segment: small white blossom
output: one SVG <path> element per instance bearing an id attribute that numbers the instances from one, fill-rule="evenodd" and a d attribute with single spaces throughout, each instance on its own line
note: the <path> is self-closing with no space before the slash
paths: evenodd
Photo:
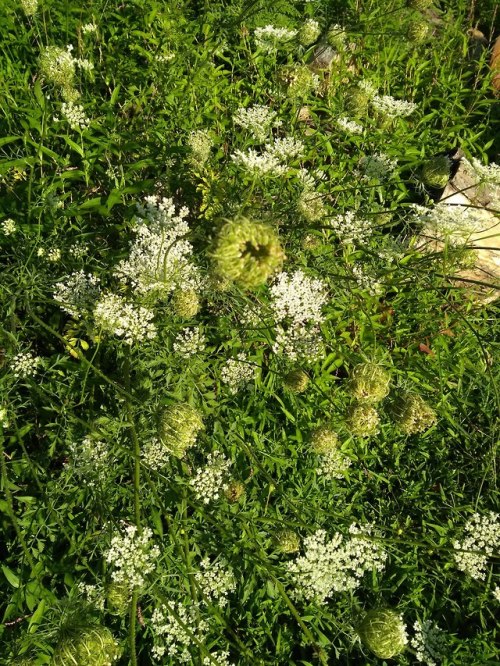
<path id="1" fill-rule="evenodd" d="M 364 130 L 363 126 L 352 120 L 347 117 L 343 116 L 338 118 L 336 122 L 337 126 L 341 129 L 350 134 L 361 134 Z"/>
<path id="2" fill-rule="evenodd" d="M 98 302 L 94 310 L 94 317 L 96 326 L 104 332 L 112 334 L 123 338 L 126 344 L 131 345 L 134 343 L 155 338 L 157 333 L 155 325 L 152 322 L 154 315 L 151 311 L 143 307 L 137 306 L 127 302 L 121 297 L 114 294 L 106 294 Z"/>
<path id="3" fill-rule="evenodd" d="M 457 551 L 454 556 L 455 562 L 459 570 L 463 571 L 476 580 L 485 580 L 488 558 L 497 552 L 500 546 L 500 526 L 499 515 L 491 511 L 489 514 L 482 516 L 476 512 L 467 522 L 464 527 L 465 536 L 462 541 L 456 540 L 453 545 Z"/>
<path id="4" fill-rule="evenodd" d="M 494 598 L 500 603 L 500 586 L 496 585 L 492 593 Z"/>
<path id="5" fill-rule="evenodd" d="M 171 459 L 172 455 L 170 450 L 164 445 L 161 442 L 158 438 L 153 438 L 141 448 L 141 458 L 146 466 L 153 470 L 158 471 L 162 470 L 168 463 Z"/>
<path id="6" fill-rule="evenodd" d="M 361 159 L 359 163 L 366 179 L 386 180 L 395 172 L 397 165 L 397 160 L 393 159 L 382 153 L 366 156 Z"/>
<path id="7" fill-rule="evenodd" d="M 83 315 L 91 311 L 100 295 L 99 278 L 89 273 L 87 274 L 82 270 L 73 273 L 66 277 L 64 281 L 56 283 L 54 288 L 53 297 L 60 305 L 61 309 L 77 319 Z"/>
<path id="8" fill-rule="evenodd" d="M 415 636 L 411 641 L 411 646 L 416 650 L 416 657 L 418 661 L 429 666 L 437 666 L 437 662 L 441 662 L 446 655 L 448 647 L 446 637 L 443 631 L 434 623 L 428 620 L 421 622 L 417 620 L 413 626 L 415 632 Z"/>
<path id="9" fill-rule="evenodd" d="M 186 359 L 199 353 L 203 352 L 206 346 L 206 339 L 202 332 L 198 328 L 192 329 L 186 328 L 179 332 L 174 341 L 173 346 L 173 351 L 178 355 Z"/>
<path id="10" fill-rule="evenodd" d="M 488 165 L 484 165 L 476 158 L 472 158 L 472 166 L 474 170 L 480 181 L 486 183 L 490 183 L 500 185 L 500 166 L 495 163 L 491 163 Z M 464 157 L 462 161 L 466 161 Z"/>
<path id="11" fill-rule="evenodd" d="M 376 280 L 374 276 L 366 272 L 364 268 L 358 264 L 357 264 L 352 267 L 352 274 L 360 289 L 367 292 L 370 296 L 377 296 L 381 294 L 383 290 L 382 284 Z"/>
<path id="12" fill-rule="evenodd" d="M 81 69 L 87 72 L 91 72 L 94 68 L 94 64 L 90 61 L 87 59 L 83 58 L 79 58 L 76 62 Z M 81 107 L 81 111 L 83 112 L 83 107 Z M 86 120 L 90 122 L 88 119 Z"/>
<path id="13" fill-rule="evenodd" d="M 82 25 L 82 30 L 83 34 L 89 34 L 97 32 L 98 28 L 98 27 L 95 23 L 91 22 L 86 24 Z"/>
<path id="14" fill-rule="evenodd" d="M 294 324 L 286 328 L 280 325 L 275 326 L 275 341 L 272 348 L 273 352 L 278 355 L 286 358 L 291 361 L 300 361 L 303 363 L 313 363 L 321 359 L 325 355 L 325 350 L 319 327 Z"/>
<path id="15" fill-rule="evenodd" d="M 254 34 L 255 42 L 257 46 L 267 53 L 274 52 L 297 36 L 297 30 L 288 30 L 290 29 L 276 27 L 272 25 L 266 25 L 268 26 L 257 28 L 255 29 Z"/>
<path id="16" fill-rule="evenodd" d="M 234 574 L 225 561 L 219 561 L 211 562 L 209 558 L 204 558 L 200 563 L 201 569 L 195 573 L 195 579 L 204 595 L 212 602 L 216 602 L 221 608 L 227 605 L 229 593 L 236 589 L 236 580 Z"/>
<path id="17" fill-rule="evenodd" d="M 306 276 L 300 269 L 291 274 L 284 272 L 278 274 L 274 283 L 270 288 L 271 298 L 270 306 L 277 321 L 289 320 L 293 325 L 299 325 L 309 322 L 319 324 L 325 320 L 321 310 L 328 300 L 326 285 L 322 280 Z"/>
<path id="18" fill-rule="evenodd" d="M 104 590 L 100 586 L 79 582 L 76 586 L 81 595 L 84 597 L 86 601 L 100 611 L 104 611 L 105 603 L 106 599 L 105 597 Z"/>
<path id="19" fill-rule="evenodd" d="M 11 425 L 8 419 L 8 411 L 7 409 L 4 405 L 0 405 L 0 428 L 7 428 Z"/>
<path id="20" fill-rule="evenodd" d="M 279 158 L 266 152 L 260 153 L 251 148 L 244 152 L 238 149 L 230 156 L 235 164 L 242 167 L 251 173 L 263 176 L 280 176 L 286 173 L 288 169 L 286 165 L 283 164 Z"/>
<path id="21" fill-rule="evenodd" d="M 305 220 L 312 223 L 320 220 L 327 216 L 327 211 L 323 202 L 323 198 L 320 193 L 306 189 L 304 189 L 299 197 L 297 204 L 297 210 Z"/>
<path id="22" fill-rule="evenodd" d="M 253 380 L 255 373 L 254 365 L 248 362 L 246 355 L 242 352 L 237 355 L 235 359 L 228 359 L 221 371 L 221 380 L 227 385 L 232 393 L 236 393 L 244 386 Z"/>
<path id="23" fill-rule="evenodd" d="M 254 105 L 248 108 L 239 108 L 233 117 L 233 122 L 238 125 L 248 130 L 257 141 L 264 142 L 268 136 L 271 128 L 281 126 L 282 122 L 277 119 L 277 113 L 271 109 L 263 105 Z"/>
<path id="24" fill-rule="evenodd" d="M 11 359 L 10 366 L 14 377 L 24 379 L 33 377 L 37 374 L 38 368 L 42 362 L 42 358 L 34 355 L 31 351 L 21 351 Z"/>
<path id="25" fill-rule="evenodd" d="M 154 643 L 158 643 L 157 638 L 161 640 L 160 644 L 155 644 L 151 651 L 153 658 L 157 660 L 163 659 L 167 656 L 176 663 L 187 664 L 193 664 L 193 657 L 190 651 L 191 647 L 197 648 L 198 643 L 204 644 L 209 627 L 206 621 L 199 617 L 199 608 L 192 603 L 188 609 L 180 603 L 171 603 L 171 611 L 165 604 L 154 610 L 151 619 L 151 625 L 156 639 Z"/>
<path id="26" fill-rule="evenodd" d="M 137 526 L 133 525 L 125 525 L 121 534 L 116 534 L 112 537 L 110 546 L 104 556 L 105 561 L 112 566 L 113 570 L 111 576 L 114 582 L 127 584 L 131 589 L 143 587 L 147 576 L 155 570 L 155 561 L 160 557 L 160 549 L 151 542 L 153 533 L 151 529 L 145 528 L 140 535 Z"/>
<path id="27" fill-rule="evenodd" d="M 328 226 L 332 228 L 335 234 L 343 244 L 352 244 L 364 242 L 370 237 L 373 231 L 373 224 L 371 221 L 358 217 L 354 211 L 347 211 L 346 213 L 339 215 L 328 220 Z"/>
<path id="28" fill-rule="evenodd" d="M 37 10 L 38 6 L 38 0 L 20 0 L 20 3 L 23 10 L 26 15 L 27 16 L 31 16 L 35 14 Z"/>
<path id="29" fill-rule="evenodd" d="M 10 218 L 3 220 L 1 224 L 2 231 L 5 236 L 9 236 L 14 234 L 17 230 L 17 227 L 15 221 Z"/>
<path id="30" fill-rule="evenodd" d="M 196 475 L 190 480 L 190 484 L 194 491 L 196 499 L 200 500 L 207 504 L 220 498 L 223 492 L 228 488 L 229 470 L 232 464 L 223 453 L 217 451 L 208 455 L 207 462 L 205 466 L 197 470 Z"/>
<path id="31" fill-rule="evenodd" d="M 390 118 L 400 117 L 404 117 L 408 116 L 416 110 L 417 106 L 415 103 L 402 100 L 398 100 L 391 96 L 387 95 L 382 96 L 374 95 L 371 101 L 375 110 Z"/>
<path id="32" fill-rule="evenodd" d="M 270 155 L 284 162 L 289 159 L 297 158 L 302 156 L 304 151 L 304 146 L 303 142 L 292 137 L 276 138 L 274 143 L 266 146 L 266 152 Z"/>
<path id="33" fill-rule="evenodd" d="M 197 164 L 204 164 L 209 159 L 211 150 L 213 145 L 213 142 L 208 129 L 200 129 L 198 130 L 194 130 L 190 132 L 187 142 L 191 152 L 192 161 Z"/>
<path id="34" fill-rule="evenodd" d="M 71 102 L 63 102 L 61 106 L 61 113 L 63 117 L 73 130 L 86 130 L 90 124 L 90 120 L 86 115 L 83 106 L 70 101 Z"/>
<path id="35" fill-rule="evenodd" d="M 51 248 L 47 253 L 47 257 L 48 261 L 52 263 L 56 263 L 60 261 L 62 254 L 60 248 Z"/>
<path id="36" fill-rule="evenodd" d="M 204 657 L 203 662 L 203 666 L 214 666 L 214 661 L 217 666 L 234 666 L 236 665 L 229 662 L 229 651 L 219 651 L 214 653 L 209 656 Z"/>
<path id="37" fill-rule="evenodd" d="M 320 456 L 316 468 L 316 473 L 328 480 L 339 479 L 345 479 L 345 474 L 352 463 L 351 459 L 345 455 L 342 451 L 336 448 L 334 448 Z"/>
<path id="38" fill-rule="evenodd" d="M 70 452 L 70 460 L 69 464 L 74 472 L 82 483 L 88 487 L 92 488 L 102 484 L 105 480 L 110 478 L 110 474 L 113 470 L 113 464 L 115 460 L 109 445 L 105 442 L 86 437 L 78 444 L 72 443 L 69 448 Z"/>
<path id="39" fill-rule="evenodd" d="M 451 244 L 458 245 L 466 243 L 473 233 L 481 231 L 485 225 L 485 220 L 481 212 L 475 208 L 456 204 L 451 204 L 441 203 L 431 208 L 427 208 L 413 203 L 412 208 L 415 212 L 415 219 L 423 225 L 422 235 L 432 236 L 442 240 L 445 240 Z"/>

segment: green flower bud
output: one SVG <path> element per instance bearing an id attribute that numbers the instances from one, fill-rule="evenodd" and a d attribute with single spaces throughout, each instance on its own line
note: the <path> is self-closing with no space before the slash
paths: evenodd
<path id="1" fill-rule="evenodd" d="M 365 437 L 375 435 L 379 432 L 379 427 L 380 419 L 377 410 L 371 405 L 364 403 L 352 405 L 348 413 L 346 425 L 349 430 L 353 435 Z"/>
<path id="2" fill-rule="evenodd" d="M 93 626 L 72 631 L 63 638 L 57 646 L 51 662 L 53 666 L 110 666 L 120 658 L 121 651 L 111 632 L 107 628 L 100 626 Z"/>
<path id="3" fill-rule="evenodd" d="M 358 633 L 364 645 L 374 653 L 378 657 L 382 659 L 388 659 L 400 653 L 404 650 L 407 643 L 406 627 L 402 619 L 402 616 L 392 609 L 374 609 L 367 613 L 358 629 Z"/>
<path id="4" fill-rule="evenodd" d="M 392 409 L 393 416 L 396 422 L 404 433 L 409 435 L 423 432 L 431 427 L 437 420 L 436 412 L 426 403 L 420 395 L 416 394 L 405 393 L 395 400 Z"/>
<path id="5" fill-rule="evenodd" d="M 300 548 L 300 538 L 294 531 L 287 529 L 278 532 L 275 537 L 275 541 L 277 549 L 284 553 L 291 553 L 298 552 Z"/>
<path id="6" fill-rule="evenodd" d="M 299 369 L 295 369 L 287 373 L 287 374 L 284 378 L 284 386 L 294 393 L 301 393 L 305 391 L 308 385 L 309 381 L 309 377 L 303 370 Z"/>
<path id="7" fill-rule="evenodd" d="M 75 72 L 75 60 L 69 50 L 55 46 L 48 46 L 42 52 L 39 59 L 39 64 L 41 73 L 45 80 L 53 84 L 71 88 Z"/>
<path id="8" fill-rule="evenodd" d="M 337 448 L 338 444 L 338 437 L 337 433 L 327 426 L 320 426 L 312 431 L 310 444 L 311 448 L 315 453 L 323 455 Z"/>
<path id="9" fill-rule="evenodd" d="M 319 23 L 312 19 L 307 19 L 304 23 L 299 31 L 298 36 L 299 43 L 304 46 L 308 46 L 315 42 L 318 38 L 321 33 L 321 29 Z"/>
<path id="10" fill-rule="evenodd" d="M 358 117 L 367 115 L 368 105 L 370 98 L 368 92 L 358 87 L 355 87 L 348 90 L 346 98 L 346 109 L 353 115 Z"/>
<path id="11" fill-rule="evenodd" d="M 420 43 L 426 40 L 429 35 L 430 31 L 430 26 L 428 22 L 424 19 L 419 18 L 411 21 L 408 25 L 407 34 L 409 41 L 416 43 Z"/>
<path id="12" fill-rule="evenodd" d="M 125 616 L 128 612 L 131 595 L 131 589 L 127 584 L 113 582 L 107 587 L 106 596 L 107 607 L 111 613 L 121 616 Z"/>
<path id="13" fill-rule="evenodd" d="M 245 494 L 245 487 L 243 483 L 239 481 L 232 480 L 228 485 L 224 492 L 225 495 L 229 502 L 234 503 L 238 502 L 241 497 Z"/>
<path id="14" fill-rule="evenodd" d="M 159 431 L 159 437 L 163 445 L 175 456 L 179 458 L 183 457 L 187 449 L 194 445 L 199 431 L 204 427 L 200 413 L 195 408 L 188 404 L 184 403 L 179 403 L 170 406 L 165 409 L 161 417 Z"/>
<path id="15" fill-rule="evenodd" d="M 422 180 L 425 185 L 438 189 L 444 188 L 448 182 L 450 175 L 451 160 L 446 156 L 438 156 L 423 164 L 421 174 Z"/>
<path id="16" fill-rule="evenodd" d="M 218 272 L 221 277 L 235 282 L 248 289 L 254 288 L 265 283 L 272 274 L 281 268 L 284 258 L 284 254 L 278 236 L 271 228 L 264 224 L 241 218 L 225 224 L 218 236 L 213 257 Z"/>
<path id="17" fill-rule="evenodd" d="M 287 85 L 287 95 L 293 99 L 301 99 L 308 96 L 314 90 L 319 87 L 320 81 L 319 77 L 306 65 L 294 65 L 282 68 L 279 77 L 282 82 Z"/>
<path id="18" fill-rule="evenodd" d="M 373 363 L 363 363 L 355 367 L 352 372 L 350 384 L 353 395 L 357 400 L 369 403 L 377 403 L 384 399 L 389 393 L 390 377 L 389 373 L 382 367 Z"/>
<path id="19" fill-rule="evenodd" d="M 198 296 L 194 289 L 177 289 L 172 296 L 172 306 L 176 315 L 185 318 L 189 318 L 193 317 L 199 312 L 200 304 Z"/>
<path id="20" fill-rule="evenodd" d="M 423 11 L 429 7 L 430 7 L 433 1 L 434 0 L 407 0 L 407 6 L 411 8 L 419 11 Z"/>
<path id="21" fill-rule="evenodd" d="M 344 50 L 347 42 L 347 34 L 345 30 L 339 24 L 335 24 L 330 26 L 327 33 L 327 43 L 331 46 L 339 51 Z"/>

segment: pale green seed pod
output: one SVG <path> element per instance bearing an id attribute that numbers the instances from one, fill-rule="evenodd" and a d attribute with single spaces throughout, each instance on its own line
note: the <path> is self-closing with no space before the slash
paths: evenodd
<path id="1" fill-rule="evenodd" d="M 419 11 L 423 11 L 430 7 L 432 5 L 433 1 L 434 0 L 407 0 L 407 6 L 411 8 Z"/>
<path id="2" fill-rule="evenodd" d="M 112 613 L 123 617 L 128 613 L 131 596 L 131 589 L 127 584 L 113 582 L 107 587 L 106 594 L 106 602 L 108 610 Z"/>
<path id="3" fill-rule="evenodd" d="M 450 175 L 451 160 L 446 156 L 438 156 L 424 163 L 422 167 L 421 176 L 423 183 L 428 186 L 438 189 L 444 188 L 447 185 Z"/>
<path id="4" fill-rule="evenodd" d="M 314 429 L 311 435 L 310 445 L 312 450 L 317 454 L 324 455 L 337 448 L 339 441 L 337 433 L 327 426 L 319 426 L 318 428 Z"/>
<path id="5" fill-rule="evenodd" d="M 358 628 L 358 633 L 364 645 L 378 657 L 382 659 L 389 659 L 403 651 L 407 643 L 406 628 L 401 616 L 395 610 L 389 609 L 373 609 L 368 612 Z"/>
<path id="6" fill-rule="evenodd" d="M 292 530 L 286 529 L 278 532 L 275 537 L 275 541 L 277 549 L 284 553 L 292 553 L 300 551 L 300 537 Z"/>
<path id="7" fill-rule="evenodd" d="M 409 435 L 424 432 L 437 422 L 437 417 L 436 412 L 425 402 L 421 396 L 417 394 L 405 393 L 395 400 L 392 409 L 395 421 L 404 433 Z"/>
<path id="8" fill-rule="evenodd" d="M 194 289 L 177 289 L 173 294 L 171 304 L 176 315 L 185 318 L 192 318 L 199 312 L 200 306 L 200 302 L 197 294 Z"/>
<path id="9" fill-rule="evenodd" d="M 368 110 L 368 105 L 370 100 L 370 96 L 368 92 L 356 86 L 348 90 L 346 98 L 346 106 L 349 112 L 356 117 L 365 116 Z"/>
<path id="10" fill-rule="evenodd" d="M 179 403 L 165 408 L 160 420 L 159 437 L 162 443 L 175 457 L 182 458 L 187 450 L 195 444 L 197 435 L 203 427 L 203 422 L 200 413 L 193 407 L 186 403 Z"/>
<path id="11" fill-rule="evenodd" d="M 426 20 L 422 18 L 418 18 L 411 21 L 408 25 L 407 32 L 407 36 L 410 41 L 418 44 L 424 42 L 428 37 L 430 33 L 430 24 Z"/>
<path id="12" fill-rule="evenodd" d="M 232 480 L 228 485 L 224 492 L 225 495 L 229 502 L 234 503 L 238 502 L 241 497 L 245 494 L 245 487 L 243 483 L 236 480 Z"/>
<path id="13" fill-rule="evenodd" d="M 301 393 L 305 391 L 309 383 L 309 377 L 303 370 L 299 369 L 294 369 L 287 373 L 284 378 L 284 386 L 292 392 L 295 393 Z"/>
<path id="14" fill-rule="evenodd" d="M 219 233 L 213 257 L 217 271 L 221 277 L 235 282 L 247 289 L 254 288 L 263 284 L 282 266 L 285 256 L 276 233 L 268 226 L 258 222 L 254 222 L 244 218 L 240 218 L 226 223 Z"/>
<path id="15" fill-rule="evenodd" d="M 377 410 L 369 404 L 364 403 L 360 403 L 352 406 L 349 411 L 347 416 L 346 425 L 349 430 L 353 435 L 365 437 L 376 435 L 379 431 L 379 427 L 380 419 Z"/>
<path id="16" fill-rule="evenodd" d="M 94 626 L 76 630 L 63 637 L 56 647 L 52 660 L 52 666 L 112 666 L 121 655 L 121 651 L 111 632 L 105 627 L 99 626 Z"/>
<path id="17" fill-rule="evenodd" d="M 377 403 L 384 399 L 389 393 L 390 379 L 389 373 L 382 367 L 374 363 L 364 363 L 356 366 L 351 373 L 350 385 L 353 396 L 359 401 L 370 403 Z"/>
<path id="18" fill-rule="evenodd" d="M 321 28 L 318 22 L 312 19 L 307 19 L 302 26 L 299 31 L 298 38 L 300 44 L 306 47 L 312 44 L 317 40 L 321 33 Z"/>

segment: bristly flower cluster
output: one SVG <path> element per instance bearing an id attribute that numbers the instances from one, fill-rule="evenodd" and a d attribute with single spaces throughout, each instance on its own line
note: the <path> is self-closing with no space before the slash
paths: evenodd
<path id="1" fill-rule="evenodd" d="M 94 310 L 94 318 L 96 325 L 102 332 L 114 335 L 122 338 L 126 344 L 130 345 L 155 338 L 157 333 L 156 328 L 152 321 L 154 314 L 146 308 L 129 303 L 123 298 L 114 294 L 105 294 L 98 302 Z"/>
<path id="2" fill-rule="evenodd" d="M 111 576 L 113 581 L 127 584 L 130 589 L 143 587 L 146 581 L 146 577 L 155 570 L 155 563 L 160 555 L 160 549 L 151 542 L 153 534 L 151 529 L 145 528 L 139 535 L 137 525 L 126 525 L 121 534 L 116 534 L 112 537 L 110 546 L 104 556 L 105 561 L 113 568 Z"/>
<path id="3" fill-rule="evenodd" d="M 190 485 L 194 490 L 195 498 L 207 504 L 220 498 L 229 485 L 229 470 L 232 464 L 220 450 L 213 453 L 208 454 L 206 465 L 198 470 L 195 475 L 190 481 Z"/>
<path id="4" fill-rule="evenodd" d="M 374 541 L 370 540 L 373 531 L 370 525 L 360 528 L 355 523 L 349 527 L 350 538 L 346 538 L 340 533 L 335 534 L 329 541 L 326 532 L 321 529 L 303 540 L 305 553 L 286 565 L 295 586 L 294 596 L 323 604 L 335 592 L 344 592 L 353 590 L 359 587 L 363 574 L 371 570 L 383 571 L 387 555 Z"/>
<path id="5" fill-rule="evenodd" d="M 434 623 L 430 620 L 420 621 L 417 620 L 413 626 L 415 634 L 411 641 L 411 646 L 416 650 L 416 657 L 419 662 L 426 664 L 426 666 L 435 666 L 445 658 L 448 648 L 446 637 L 445 633 Z"/>
<path id="6" fill-rule="evenodd" d="M 209 558 L 204 558 L 200 563 L 201 569 L 195 573 L 195 579 L 204 595 L 207 597 L 210 602 L 214 602 L 221 607 L 227 606 L 229 593 L 236 589 L 236 580 L 233 572 L 224 560 L 211 562 Z"/>
<path id="7" fill-rule="evenodd" d="M 281 126 L 282 122 L 277 119 L 277 113 L 273 110 L 263 105 L 254 105 L 248 108 L 239 108 L 233 117 L 233 122 L 238 125 L 248 130 L 255 139 L 260 142 L 264 142 L 268 136 L 271 128 Z"/>
<path id="8" fill-rule="evenodd" d="M 464 527 L 465 538 L 461 541 L 456 540 L 453 545 L 457 551 L 454 556 L 457 567 L 476 580 L 485 580 L 488 557 L 499 551 L 500 545 L 500 527 L 499 514 L 490 511 L 489 514 L 482 516 L 476 512 L 467 522 Z"/>

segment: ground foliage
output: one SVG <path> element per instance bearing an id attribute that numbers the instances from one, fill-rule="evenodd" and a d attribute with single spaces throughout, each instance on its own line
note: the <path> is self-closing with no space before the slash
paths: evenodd
<path id="1" fill-rule="evenodd" d="M 2 572 L 1 664 L 104 664 L 119 653 L 122 664 L 383 664 L 356 636 L 366 610 L 394 608 L 408 626 L 409 642 L 395 664 L 435 663 L 417 650 L 414 623 L 432 622 L 445 632 L 439 664 L 498 664 L 495 615 L 499 604 L 494 552 L 478 577 L 458 569 L 454 545 L 475 513 L 485 517 L 497 508 L 496 469 L 498 386 L 495 381 L 495 305 L 479 307 L 452 274 L 471 258 L 464 244 L 449 243 L 442 252 L 425 253 L 415 240 L 421 228 L 410 204 L 432 207 L 439 191 L 422 183 L 422 165 L 438 155 L 452 154 L 457 147 L 484 164 L 497 159 L 498 104 L 492 94 L 486 51 L 473 50 L 467 30 L 478 25 L 492 39 L 495 4 L 484 3 L 479 15 L 464 2 L 437 2 L 421 12 L 398 0 L 260 1 L 133 0 L 122 2 L 5 1 L 0 10 L 0 244 L 2 256 L 0 349 Z M 355 587 L 328 592 L 324 599 L 307 599 L 292 572 L 306 541 L 320 530 L 349 539 L 354 523 L 385 562 L 362 573 Z M 151 195 L 172 200 L 177 212 L 186 205 L 187 232 L 172 241 L 173 249 L 186 240 L 186 264 L 156 273 L 160 289 L 142 288 L 137 265 L 118 275 L 137 235 L 138 207 Z M 278 321 L 276 275 L 279 271 L 321 281 Z M 249 171 L 237 154 L 260 156 L 284 136 L 303 142 L 302 149 L 263 173 Z M 134 581 L 119 569 L 116 537 L 129 527 L 149 543 L 136 564 Z M 300 32 L 308 19 L 319 22 L 320 33 L 309 44 L 302 31 L 274 51 L 257 46 L 255 31 L 269 25 Z M 269 261 L 258 275 L 235 268 L 228 248 L 246 226 L 245 219 L 265 225 L 266 231 L 248 226 L 250 258 Z M 369 81 L 376 93 L 415 103 L 412 113 L 389 118 L 360 94 L 359 81 Z M 277 114 L 260 141 L 234 119 L 239 109 L 261 104 Z M 136 318 L 129 338 L 96 309 L 104 294 L 114 294 L 113 313 L 126 302 Z M 74 75 L 65 75 L 60 61 L 53 76 L 42 63 L 45 47 L 73 45 Z M 170 657 L 152 658 L 162 639 L 157 612 L 177 630 Z M 100 283 L 75 305 L 69 277 L 80 270 Z M 395 167 L 379 177 L 366 176 L 366 159 L 382 153 Z M 409 398 L 420 395 L 428 412 L 421 426 L 408 426 Z M 378 410 L 379 423 L 364 437 L 357 410 Z M 379 384 L 371 404 L 359 383 L 375 367 Z M 329 39 L 333 65 L 322 69 L 309 67 Z M 370 223 L 348 235 L 349 213 Z M 284 354 L 278 342 L 296 329 L 298 338 Z M 222 569 L 227 573 L 220 594 L 210 584 Z M 316 350 L 299 348 L 309 335 Z M 487 542 L 466 546 L 485 553 Z"/>

